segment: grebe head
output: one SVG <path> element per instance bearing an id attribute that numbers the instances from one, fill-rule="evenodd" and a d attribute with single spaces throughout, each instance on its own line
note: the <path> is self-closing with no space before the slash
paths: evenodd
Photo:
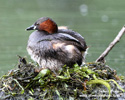
<path id="1" fill-rule="evenodd" d="M 39 19 L 35 22 L 35 23 L 26 29 L 27 30 L 32 30 L 45 31 L 49 33 L 57 33 L 58 29 L 57 25 L 51 18 L 47 17 L 43 17 Z"/>

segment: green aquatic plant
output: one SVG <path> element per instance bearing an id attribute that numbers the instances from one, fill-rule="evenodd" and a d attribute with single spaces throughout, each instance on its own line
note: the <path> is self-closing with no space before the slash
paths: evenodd
<path id="1" fill-rule="evenodd" d="M 76 63 L 73 67 L 67 66 L 66 65 L 61 69 L 57 72 L 54 72 L 48 69 L 42 69 L 41 71 L 37 72 L 35 71 L 36 69 L 35 65 L 31 63 L 27 63 L 24 58 L 19 58 L 22 60 L 19 60 L 18 68 L 12 70 L 7 74 L 2 76 L 0 80 L 0 99 L 16 99 L 25 98 L 28 100 L 37 99 L 35 100 L 44 99 L 51 99 L 55 100 L 60 99 L 58 100 L 69 99 L 74 99 L 72 100 L 79 99 L 98 99 L 95 97 L 91 98 L 90 95 L 92 95 L 95 90 L 97 91 L 96 88 L 100 88 L 100 90 L 105 90 L 105 88 L 99 87 L 102 86 L 102 85 L 106 87 L 108 91 L 108 97 L 101 97 L 105 99 L 107 98 L 108 99 L 110 98 L 112 94 L 111 89 L 112 91 L 112 88 L 117 88 L 118 91 L 124 93 L 124 89 L 120 86 L 118 85 L 116 77 L 116 72 L 106 65 L 102 63 L 98 63 L 90 62 L 92 63 L 87 63 L 83 66 L 79 67 Z M 111 87 L 114 85 L 113 84 L 117 85 L 115 87 Z M 97 84 L 100 84 L 100 86 L 99 85 Z"/>

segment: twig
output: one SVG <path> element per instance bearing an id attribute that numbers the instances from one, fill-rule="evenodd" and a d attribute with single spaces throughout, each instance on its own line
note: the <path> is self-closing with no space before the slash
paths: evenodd
<path id="1" fill-rule="evenodd" d="M 125 26 L 123 26 L 123 27 L 115 38 L 109 45 L 103 53 L 97 58 L 96 62 L 104 62 L 104 59 L 112 49 L 116 44 L 117 43 L 119 42 L 121 38 L 125 31 Z"/>

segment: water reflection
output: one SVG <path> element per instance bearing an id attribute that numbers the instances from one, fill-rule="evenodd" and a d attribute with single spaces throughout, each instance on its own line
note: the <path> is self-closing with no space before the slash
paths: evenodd
<path id="1" fill-rule="evenodd" d="M 101 20 L 104 22 L 108 22 L 109 21 L 109 17 L 106 15 L 102 15 Z"/>
<path id="2" fill-rule="evenodd" d="M 82 4 L 80 7 L 80 11 L 83 16 L 86 16 L 88 13 L 88 6 L 86 4 Z"/>
<path id="3" fill-rule="evenodd" d="M 113 19 L 111 23 L 114 27 L 115 26 L 118 24 L 118 20 L 117 19 Z"/>
<path id="4" fill-rule="evenodd" d="M 120 55 L 120 58 L 123 59 L 125 58 L 125 55 Z"/>

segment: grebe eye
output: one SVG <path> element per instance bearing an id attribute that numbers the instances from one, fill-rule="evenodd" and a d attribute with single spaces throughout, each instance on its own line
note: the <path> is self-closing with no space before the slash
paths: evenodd
<path id="1" fill-rule="evenodd" d="M 34 25 L 39 25 L 39 23 L 35 23 Z"/>

